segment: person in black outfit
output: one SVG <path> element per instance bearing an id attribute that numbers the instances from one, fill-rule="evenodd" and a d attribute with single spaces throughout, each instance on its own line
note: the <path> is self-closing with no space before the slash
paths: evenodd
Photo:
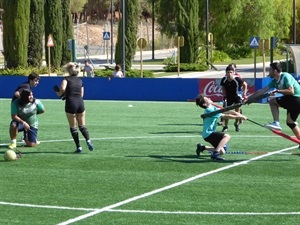
<path id="1" fill-rule="evenodd" d="M 242 103 L 243 99 L 246 97 L 247 91 L 247 84 L 244 80 L 239 77 L 234 75 L 235 71 L 235 70 L 232 66 L 228 66 L 226 69 L 226 76 L 222 78 L 220 85 L 222 88 L 223 97 L 226 99 L 227 105 L 228 106 L 239 103 Z M 235 128 L 237 132 L 240 130 L 240 121 L 237 119 L 234 124 Z M 224 119 L 224 126 L 222 132 L 226 132 L 228 129 L 228 120 Z M 242 89 L 243 87 L 243 96 L 241 96 L 240 90 Z M 236 112 L 240 113 L 240 107 L 236 109 Z"/>
<path id="2" fill-rule="evenodd" d="M 33 88 L 31 87 L 36 87 L 39 83 L 40 78 L 38 74 L 34 73 L 32 73 L 28 75 L 28 81 L 23 83 L 19 85 L 15 91 L 13 96 L 12 98 L 12 102 L 16 99 L 20 99 L 21 93 L 24 89 L 28 89 L 30 90 Z"/>
<path id="3" fill-rule="evenodd" d="M 75 63 L 69 63 L 63 67 L 68 72 L 69 76 L 65 77 L 62 81 L 58 92 L 56 92 L 58 96 L 65 95 L 65 110 L 68 121 L 70 127 L 70 131 L 76 146 L 75 153 L 82 153 L 82 148 L 80 144 L 77 126 L 84 137 L 86 141 L 88 147 L 90 151 L 94 151 L 94 147 L 90 139 L 88 130 L 85 125 L 85 115 L 86 113 L 83 98 L 84 93 L 84 89 L 82 80 L 78 76 L 80 70 L 80 66 Z"/>

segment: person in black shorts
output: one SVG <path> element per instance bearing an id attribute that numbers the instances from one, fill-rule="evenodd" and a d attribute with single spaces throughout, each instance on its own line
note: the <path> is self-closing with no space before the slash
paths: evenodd
<path id="1" fill-rule="evenodd" d="M 58 96 L 65 95 L 65 110 L 68 121 L 70 127 L 70 131 L 76 146 L 75 153 L 82 153 L 82 148 L 80 144 L 77 126 L 84 137 L 86 141 L 88 147 L 90 151 L 94 151 L 94 147 L 90 139 L 89 133 L 86 127 L 85 122 L 85 115 L 86 113 L 83 98 L 84 93 L 84 89 L 82 80 L 78 77 L 79 71 L 80 73 L 80 68 L 79 64 L 73 63 L 69 63 L 63 67 L 68 72 L 69 76 L 65 77 L 62 81 L 58 92 L 56 92 Z"/>
<path id="2" fill-rule="evenodd" d="M 228 106 L 239 103 L 242 103 L 243 99 L 246 98 L 247 94 L 247 84 L 244 80 L 239 77 L 234 75 L 235 74 L 235 70 L 233 66 L 228 66 L 226 69 L 226 76 L 222 78 L 220 85 L 222 87 L 222 91 L 223 95 L 226 100 Z M 228 129 L 228 119 L 224 119 L 224 124 L 222 132 L 226 132 Z M 235 128 L 237 132 L 240 130 L 240 121 L 236 120 L 234 124 Z M 243 96 L 241 95 L 240 90 L 243 89 Z M 240 107 L 235 110 L 240 113 Z"/>
<path id="3" fill-rule="evenodd" d="M 28 89 L 30 90 L 33 88 L 31 87 L 36 87 L 39 83 L 40 78 L 38 74 L 34 73 L 32 73 L 28 75 L 28 81 L 23 83 L 19 85 L 15 91 L 13 96 L 12 98 L 12 102 L 16 99 L 20 99 L 21 93 L 24 89 Z"/>

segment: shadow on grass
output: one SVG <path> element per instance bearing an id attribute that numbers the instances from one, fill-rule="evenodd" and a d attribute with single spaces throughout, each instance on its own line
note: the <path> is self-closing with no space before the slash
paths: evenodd
<path id="1" fill-rule="evenodd" d="M 155 159 L 162 161 L 169 162 L 190 163 L 205 163 L 209 162 L 226 163 L 232 163 L 244 161 L 244 159 L 240 160 L 225 160 L 227 159 L 220 161 L 212 160 L 210 157 L 210 155 L 202 155 L 199 157 L 195 155 L 184 155 L 180 156 L 176 155 L 177 156 L 167 155 L 149 155 L 147 156 L 126 156 L 129 157 L 147 157 Z"/>
<path id="2" fill-rule="evenodd" d="M 167 131 L 163 132 L 152 132 L 148 134 L 153 134 L 151 135 L 156 134 L 199 134 L 199 131 Z"/>
<path id="3" fill-rule="evenodd" d="M 203 126 L 203 124 L 188 124 L 184 123 L 182 124 L 176 123 L 178 124 L 157 124 L 160 126 Z"/>

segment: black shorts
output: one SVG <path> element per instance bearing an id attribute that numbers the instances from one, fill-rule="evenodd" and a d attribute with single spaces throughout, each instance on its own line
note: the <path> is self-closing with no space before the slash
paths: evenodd
<path id="1" fill-rule="evenodd" d="M 65 112 L 67 113 L 74 114 L 78 113 L 82 113 L 86 110 L 85 109 L 84 103 L 82 99 L 78 99 L 74 100 L 66 100 L 65 107 Z"/>
<path id="2" fill-rule="evenodd" d="M 238 96 L 231 96 L 227 97 L 227 106 L 230 106 L 234 104 L 241 103 L 242 103 L 242 98 L 241 97 L 237 95 Z"/>
<path id="3" fill-rule="evenodd" d="M 296 121 L 300 112 L 300 97 L 296 97 L 291 95 L 284 95 L 286 96 L 281 96 L 276 98 L 276 101 L 279 106 L 287 110 L 287 113 L 290 113 L 290 116 L 293 121 Z"/>
<path id="4" fill-rule="evenodd" d="M 217 147 L 222 139 L 224 138 L 225 133 L 219 132 L 213 132 L 213 133 L 208 136 L 209 137 L 204 138 L 205 141 L 209 143 L 215 148 L 217 148 Z"/>

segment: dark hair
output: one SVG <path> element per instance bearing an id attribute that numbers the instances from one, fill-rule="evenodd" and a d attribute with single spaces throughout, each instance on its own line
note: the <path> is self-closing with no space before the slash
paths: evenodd
<path id="1" fill-rule="evenodd" d="M 282 68 L 281 64 L 277 62 L 274 62 L 270 64 L 270 66 L 274 71 L 275 69 L 278 73 L 282 72 Z"/>
<path id="2" fill-rule="evenodd" d="M 200 94 L 198 95 L 197 96 L 195 100 L 196 104 L 196 105 L 202 108 L 207 108 L 207 107 L 203 105 L 206 103 L 204 99 L 205 95 L 204 97 L 204 94 Z"/>
<path id="3" fill-rule="evenodd" d="M 226 72 L 231 71 L 235 71 L 234 67 L 229 65 L 229 66 L 226 67 Z"/>
<path id="4" fill-rule="evenodd" d="M 39 81 L 40 77 L 38 74 L 34 73 L 30 73 L 28 76 L 28 82 L 32 81 L 30 80 L 38 79 Z"/>
<path id="5" fill-rule="evenodd" d="M 121 66 L 120 65 L 116 65 L 115 68 L 116 72 L 117 71 L 121 70 Z"/>
<path id="6" fill-rule="evenodd" d="M 31 90 L 29 89 L 26 89 L 22 90 L 22 91 L 20 95 L 20 102 L 22 106 L 27 105 L 25 104 L 29 103 L 29 99 L 28 99 L 31 93 Z"/>
<path id="7" fill-rule="evenodd" d="M 227 66 L 230 66 L 234 68 L 235 70 L 237 68 L 235 63 L 231 63 Z"/>

